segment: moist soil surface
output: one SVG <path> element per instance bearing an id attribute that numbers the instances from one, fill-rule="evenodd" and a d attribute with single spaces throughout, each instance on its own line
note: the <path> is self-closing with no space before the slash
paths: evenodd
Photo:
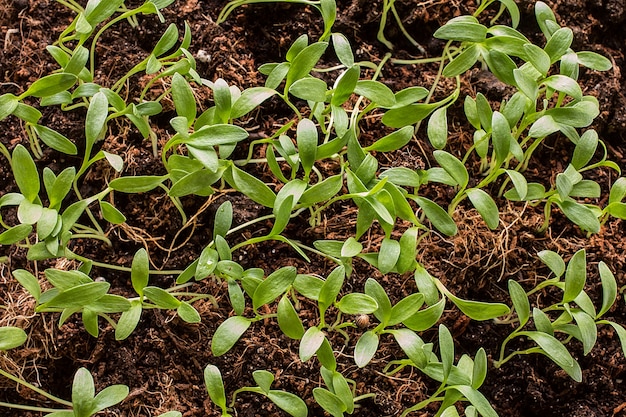
<path id="1" fill-rule="evenodd" d="M 34 301 L 12 278 L 9 271 L 24 267 L 35 272 L 35 265 L 26 261 L 24 248 L 1 246 L 0 251 L 9 261 L 1 265 L 0 296 L 4 305 L 2 323 L 24 327 L 30 336 L 26 345 L 2 355 L 0 366 L 62 398 L 70 399 L 73 374 L 81 366 L 92 372 L 98 391 L 114 383 L 130 386 L 130 397 L 101 415 L 116 416 L 154 416 L 174 408 L 186 416 L 220 416 L 208 397 L 202 378 L 204 366 L 214 364 L 222 371 L 227 395 L 244 386 L 253 384 L 252 371 L 264 368 L 277 376 L 274 387 L 298 394 L 308 403 L 310 415 L 325 415 L 313 400 L 312 389 L 323 385 L 316 360 L 303 363 L 298 359 L 298 342 L 286 338 L 273 320 L 255 322 L 228 354 L 213 358 L 209 343 L 218 325 L 232 314 L 224 282 L 208 279 L 194 284 L 193 291 L 214 295 L 216 306 L 207 300 L 194 302 L 203 320 L 190 326 L 170 311 L 146 311 L 134 333 L 124 341 L 115 341 L 113 329 L 102 321 L 100 337 L 90 337 L 76 316 L 58 329 L 58 314 L 33 314 Z M 545 233 L 536 232 L 543 221 L 543 208 L 509 202 L 498 200 L 501 217 L 497 230 L 488 229 L 475 211 L 461 204 L 454 215 L 460 230 L 453 238 L 432 233 L 420 241 L 417 260 L 452 292 L 461 298 L 509 303 L 506 281 L 513 278 L 529 289 L 549 275 L 549 270 L 535 255 L 543 249 L 555 250 L 567 259 L 581 248 L 586 248 L 592 295 L 601 296 L 596 264 L 603 260 L 615 274 L 619 287 L 626 285 L 624 223 L 611 218 L 596 235 L 588 236 L 556 210 Z M 124 21 L 105 32 L 97 50 L 97 82 L 104 85 L 122 75 L 148 54 L 169 22 L 182 29 L 186 21 L 194 34 L 190 51 L 197 57 L 197 73 L 209 80 L 220 78 L 241 88 L 264 85 L 264 77 L 257 68 L 266 62 L 280 62 L 291 43 L 304 32 L 314 39 L 323 32 L 318 11 L 302 5 L 273 3 L 238 7 L 220 27 L 214 23 L 225 1 L 179 0 L 163 12 L 167 23 L 161 24 L 155 16 L 141 16 L 135 29 Z M 614 330 L 601 326 L 595 348 L 585 357 L 578 342 L 567 344 L 583 368 L 583 382 L 577 383 L 542 355 L 517 356 L 497 370 L 491 364 L 482 392 L 501 416 L 626 416 L 626 360 Z M 134 195 L 116 194 L 114 203 L 128 216 L 127 224 L 106 229 L 113 246 L 89 239 L 72 242 L 74 252 L 101 262 L 129 266 L 134 253 L 143 246 L 149 251 L 153 268 L 169 270 L 184 269 L 209 241 L 215 209 L 225 200 L 233 202 L 235 226 L 269 213 L 265 208 L 232 192 L 182 199 L 186 211 L 194 221 L 186 225 L 168 198 L 158 191 Z M 613 69 L 603 73 L 581 69 L 580 83 L 585 93 L 598 97 L 601 113 L 593 125 L 607 146 L 609 159 L 626 169 L 625 24 L 625 3 L 619 0 L 548 0 L 561 25 L 573 28 L 575 50 L 592 50 L 612 59 Z M 53 0 L 3 0 L 0 6 L 0 93 L 20 93 L 28 84 L 57 68 L 45 49 L 73 19 L 73 13 Z M 355 416 L 394 416 L 432 394 L 438 384 L 410 367 L 390 376 L 383 371 L 388 362 L 405 357 L 392 338 L 383 337 L 373 363 L 359 370 L 352 359 L 355 340 L 372 323 L 349 329 L 350 340 L 338 334 L 330 334 L 341 372 L 356 382 L 356 395 L 376 394 L 360 401 Z M 394 58 L 407 59 L 441 54 L 443 43 L 431 35 L 450 18 L 476 10 L 476 2 L 399 0 L 396 5 L 407 29 L 423 47 L 425 54 L 406 40 L 391 18 L 385 32 Z M 378 63 L 389 50 L 376 39 L 383 1 L 338 0 L 339 17 L 334 30 L 346 34 L 356 52 L 356 59 Z M 484 348 L 490 359 L 497 359 L 501 343 L 514 327 L 505 323 L 471 321 L 450 304 L 441 320 L 452 332 L 458 357 Z M 314 255 L 308 263 L 282 242 L 265 242 L 235 251 L 234 256 L 245 268 L 258 267 L 269 273 L 283 266 L 294 265 L 299 272 L 327 276 L 335 265 Z M 310 245 L 318 239 L 346 239 L 354 233 L 357 209 L 350 203 L 337 203 L 326 209 L 320 223 L 312 227 L 305 215 L 292 220 L 285 235 Z M 101 147 L 124 157 L 127 175 L 157 175 L 165 173 L 148 142 L 130 127 L 114 126 Z M 547 139 L 528 170 L 529 181 L 551 181 L 566 166 L 573 147 L 564 138 Z M 366 278 L 373 277 L 383 284 L 394 303 L 417 289 L 411 275 L 382 274 L 358 259 L 346 288 L 361 292 Z M 380 79 L 395 91 L 410 86 L 431 87 L 438 65 L 386 65 Z M 378 155 L 381 168 L 396 166 L 423 168 L 433 163 L 423 126 L 414 141 L 400 151 Z M 276 99 L 241 123 L 257 137 L 269 136 L 293 114 Z M 462 77 L 463 94 L 481 92 L 496 102 L 508 93 L 502 84 L 477 67 Z M 83 114 L 44 107 L 42 122 L 81 143 Z M 448 151 L 461 156 L 472 142 L 461 101 L 450 109 Z M 238 416 L 285 415 L 262 396 L 244 393 L 237 396 L 235 408 Z M 0 400 L 25 404 L 47 404 L 39 395 L 2 378 L 0 382 Z M 12 117 L 0 122 L 0 140 L 10 150 L 20 143 L 29 145 L 21 123 Z M 90 275 L 108 280 L 114 293 L 133 297 L 129 275 L 96 267 Z M 115 173 L 105 164 L 97 164 L 82 181 L 85 195 L 102 189 Z M 520 30 L 532 40 L 543 42 L 533 14 L 533 1 L 519 1 L 522 18 Z M 80 162 L 47 148 L 37 164 L 57 171 Z M 588 173 L 588 177 L 600 183 L 606 195 L 617 174 L 604 167 Z M 5 159 L 0 166 L 0 194 L 18 190 Z M 606 318 L 626 324 L 626 307 L 621 294 Z M 375 226 L 363 239 L 366 250 L 376 250 L 385 234 Z M 306 326 L 316 324 L 316 308 L 304 299 L 299 312 Z M 422 190 L 425 195 L 446 206 L 452 196 L 442 187 Z M 273 224 L 257 224 L 230 243 L 266 234 Z M 364 141 L 379 139 L 383 128 L 374 121 L 364 128 Z M 78 265 L 59 260 L 37 264 L 38 272 L 50 266 L 70 270 Z M 151 285 L 172 287 L 176 276 L 152 276 Z M 548 305 L 557 295 L 543 293 L 530 298 L 533 305 Z M 270 171 L 261 164 L 252 172 L 267 183 L 273 181 Z M 203 109 L 209 106 L 209 89 L 197 89 L 198 102 Z M 0 408 L 0 415 L 37 416 L 41 414 Z M 172 110 L 156 122 L 165 137 Z M 420 334 L 425 341 L 437 342 L 437 327 Z M 529 342 L 515 339 L 509 349 L 528 349 Z M 437 94 L 444 95 L 451 88 L 444 79 Z M 435 407 L 413 415 L 435 415 Z M 242 157 L 248 149 L 238 150 L 233 157 Z M 140 89 L 143 79 L 130 79 Z M 11 213 L 2 215 L 10 223 Z"/>

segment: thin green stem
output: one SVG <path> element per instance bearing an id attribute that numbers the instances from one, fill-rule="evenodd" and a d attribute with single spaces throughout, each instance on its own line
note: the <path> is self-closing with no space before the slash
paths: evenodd
<path id="1" fill-rule="evenodd" d="M 71 402 L 62 399 L 50 394 L 43 390 L 29 383 L 24 380 L 14 376 L 0 368 L 0 375 L 4 376 L 9 379 L 28 388 L 53 401 L 63 405 L 71 407 L 73 406 Z"/>
<path id="2" fill-rule="evenodd" d="M 14 404 L 0 401 L 0 407 L 4 407 L 32 411 L 51 413 L 62 411 L 67 411 L 69 410 L 61 409 L 56 409 L 34 406 L 22 405 L 18 404 Z"/>
<path id="3" fill-rule="evenodd" d="M 70 260 L 75 260 L 86 263 L 88 262 L 97 267 L 125 272 L 131 272 L 131 268 L 119 265 L 115 265 L 96 261 L 94 261 L 80 255 L 74 253 L 69 250 L 66 250 L 65 257 Z M 154 275 L 178 275 L 184 272 L 184 270 L 149 270 L 149 274 Z"/>

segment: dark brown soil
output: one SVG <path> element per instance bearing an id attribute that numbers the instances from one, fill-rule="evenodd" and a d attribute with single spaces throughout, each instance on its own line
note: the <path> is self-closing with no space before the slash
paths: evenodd
<path id="1" fill-rule="evenodd" d="M 5 307 L 2 323 L 23 326 L 31 336 L 27 345 L 0 357 L 1 367 L 67 400 L 74 372 L 83 365 L 93 373 L 98 390 L 113 384 L 127 384 L 132 392 L 124 402 L 102 414 L 109 416 L 154 416 L 174 408 L 189 417 L 219 415 L 204 387 L 202 372 L 207 363 L 221 368 L 228 396 L 242 386 L 253 385 L 252 371 L 263 368 L 277 375 L 275 386 L 304 397 L 313 416 L 325 415 L 312 399 L 312 389 L 322 384 L 317 362 L 300 363 L 297 343 L 285 337 L 273 321 L 255 323 L 228 354 L 215 359 L 210 353 L 210 340 L 219 323 L 232 314 L 224 283 L 208 280 L 195 284 L 193 290 L 215 296 L 219 309 L 206 300 L 195 303 L 203 322 L 190 326 L 170 312 L 145 311 L 138 329 L 125 341 L 115 342 L 113 329 L 105 326 L 97 339 L 88 335 L 76 317 L 58 329 L 58 315 L 33 314 L 34 302 L 10 276 L 10 270 L 36 267 L 25 259 L 24 249 L 0 246 L 0 256 L 9 256 L 9 264 L 0 264 L 0 298 Z M 460 298 L 509 302 L 505 284 L 511 278 L 529 287 L 549 274 L 536 253 L 549 248 L 567 257 L 585 247 L 590 268 L 589 282 L 598 283 L 597 262 L 605 261 L 618 279 L 618 287 L 626 286 L 624 222 L 610 219 L 599 234 L 588 237 L 556 210 L 545 234 L 535 232 L 543 220 L 542 209 L 501 201 L 501 227 L 491 232 L 474 211 L 460 206 L 455 215 L 460 233 L 448 239 L 434 233 L 421 241 L 418 260 Z M 293 40 L 304 32 L 314 38 L 322 32 L 318 12 L 300 5 L 268 4 L 239 7 L 221 27 L 213 23 L 226 1 L 206 0 L 179 0 L 164 13 L 167 23 L 161 24 L 154 16 L 140 17 L 140 26 L 134 29 L 124 22 L 107 31 L 98 50 L 99 83 L 108 85 L 146 56 L 168 23 L 189 24 L 193 32 L 192 53 L 210 55 L 209 61 L 198 61 L 198 72 L 209 81 L 220 77 L 241 88 L 262 85 L 265 78 L 256 70 L 261 64 L 280 60 Z M 583 383 L 576 383 L 550 361 L 538 355 L 515 358 L 499 369 L 490 368 L 482 392 L 502 417 L 558 416 L 581 417 L 626 416 L 626 360 L 613 329 L 602 327 L 596 347 L 585 357 L 579 344 L 570 345 L 583 370 Z M 188 197 L 183 201 L 188 215 L 196 213 L 195 230 L 185 229 L 175 207 L 157 191 L 129 196 L 116 194 L 116 202 L 128 216 L 127 226 L 108 229 L 112 247 L 93 241 L 76 241 L 71 249 L 98 261 L 129 266 L 136 249 L 147 246 L 155 269 L 184 269 L 210 240 L 210 230 L 217 205 L 228 198 L 234 204 L 236 225 L 268 213 L 266 209 L 236 194 L 224 193 L 206 206 L 206 199 Z M 560 23 L 574 29 L 575 48 L 595 51 L 611 58 L 615 68 L 605 73 L 582 70 L 581 83 L 586 94 L 598 96 L 602 113 L 593 126 L 609 148 L 609 157 L 626 170 L 626 64 L 625 7 L 624 0 L 548 0 Z M 0 6 L 0 35 L 5 41 L 0 50 L 0 93 L 20 93 L 25 86 L 56 68 L 45 49 L 71 21 L 73 14 L 53 0 L 5 0 Z M 384 337 L 373 363 L 359 370 L 351 357 L 360 330 L 354 329 L 347 344 L 340 335 L 332 336 L 341 372 L 356 382 L 356 395 L 375 393 L 376 397 L 361 402 L 355 416 L 394 416 L 433 393 L 438 384 L 411 370 L 388 376 L 382 371 L 388 361 L 405 357 L 393 340 Z M 338 0 L 339 15 L 335 30 L 350 38 L 359 60 L 379 61 L 388 50 L 376 39 L 382 0 Z M 442 43 L 430 36 L 438 27 L 454 16 L 476 9 L 476 2 L 399 0 L 397 6 L 407 28 L 433 57 L 441 52 Z M 513 328 L 502 324 L 470 321 L 450 304 L 441 321 L 453 332 L 457 354 L 474 354 L 481 346 L 495 360 L 501 343 Z M 335 266 L 316 256 L 308 264 L 284 243 L 269 242 L 246 247 L 234 255 L 244 267 L 259 267 L 269 272 L 286 265 L 296 266 L 299 272 L 326 275 Z M 323 225 L 311 228 L 306 217 L 296 218 L 286 232 L 290 237 L 310 244 L 317 239 L 344 239 L 354 233 L 357 207 L 338 203 L 325 211 Z M 125 157 L 127 174 L 162 174 L 161 162 L 152 156 L 151 145 L 130 128 L 118 125 L 101 146 Z M 347 287 L 361 292 L 368 276 L 379 279 L 395 302 L 416 289 L 411 276 L 383 275 L 358 260 Z M 438 69 L 434 66 L 386 65 L 381 78 L 394 90 L 415 85 L 430 86 Z M 566 165 L 571 149 L 564 141 L 547 142 L 527 172 L 544 182 Z M 381 167 L 401 165 L 417 168 L 429 165 L 424 131 L 419 131 L 420 144 L 411 144 L 397 154 L 379 156 Z M 81 143 L 83 115 L 45 108 L 43 122 Z M 450 152 L 463 153 L 472 140 L 460 103 L 450 111 Z M 284 123 L 291 112 L 273 101 L 247 123 L 257 134 L 272 132 L 276 123 Z M 241 394 L 235 407 L 239 416 L 283 416 L 272 404 L 257 395 Z M 463 78 L 464 92 L 481 91 L 495 101 L 504 94 L 499 84 L 477 69 Z M 37 394 L 0 378 L 0 401 L 46 405 Z M 28 140 L 20 123 L 11 117 L 0 122 L 0 139 L 9 149 Z M 406 41 L 390 19 L 386 33 L 396 58 L 417 57 L 420 52 Z M 132 295 L 129 275 L 96 268 L 93 273 L 104 276 L 117 294 Z M 533 15 L 534 1 L 521 0 L 522 31 L 532 39 L 541 39 Z M 115 174 L 102 163 L 87 175 L 82 187 L 98 190 Z M 60 169 L 77 161 L 48 149 L 38 165 Z M 0 194 L 17 190 L 5 159 L 0 166 Z M 626 309 L 622 295 L 606 318 L 626 324 Z M 615 179 L 614 172 L 600 169 L 589 176 L 603 185 L 604 192 Z M 440 189 L 428 189 L 425 194 L 447 205 L 451 197 Z M 300 315 L 315 324 L 315 308 L 304 302 Z M 244 231 L 244 237 L 267 234 L 270 223 Z M 368 236 L 370 248 L 376 248 L 384 236 L 374 228 Z M 0 408 L 1 416 L 35 416 L 40 414 Z M 170 287 L 176 278 L 162 275 L 150 283 Z M 74 267 L 58 261 L 36 265 L 40 272 L 50 265 L 68 269 Z M 270 171 L 260 166 L 256 175 L 271 182 Z M 421 335 L 426 341 L 437 340 L 435 328 Z M 364 133 L 365 139 L 381 137 L 376 132 Z M 200 100 L 208 99 L 206 92 L 198 92 Z M 167 130 L 167 117 L 159 125 Z M 419 415 L 434 415 L 435 409 Z"/>

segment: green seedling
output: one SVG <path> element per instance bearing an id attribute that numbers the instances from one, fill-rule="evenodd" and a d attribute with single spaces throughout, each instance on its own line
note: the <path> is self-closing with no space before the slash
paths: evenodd
<path id="1" fill-rule="evenodd" d="M 378 349 L 380 334 L 395 334 L 396 327 L 401 324 L 408 330 L 417 331 L 425 331 L 433 327 L 443 314 L 447 298 L 454 303 L 464 314 L 473 319 L 481 321 L 493 319 L 507 314 L 509 309 L 505 304 L 483 302 L 460 299 L 449 292 L 438 279 L 431 276 L 421 265 L 417 264 L 414 268 L 415 272 L 414 276 L 419 292 L 411 294 L 399 301 L 396 305 L 392 305 L 387 294 L 382 286 L 375 280 L 371 278 L 367 280 L 365 287 L 365 293 L 375 299 L 379 307 L 373 314 L 379 322 L 375 328 L 367 331 L 360 337 L 355 347 L 354 355 L 355 363 L 360 367 L 366 366 L 374 357 Z M 426 309 L 421 307 L 426 304 Z"/>
<path id="2" fill-rule="evenodd" d="M 478 390 L 485 380 L 487 372 L 487 356 L 483 348 L 479 349 L 473 361 L 468 355 L 463 354 L 455 366 L 454 343 L 448 328 L 440 324 L 439 329 L 439 358 L 433 351 L 433 344 L 424 342 L 417 334 L 408 329 L 389 330 L 409 359 L 389 362 L 385 369 L 390 375 L 398 372 L 407 366 L 415 367 L 432 379 L 441 383 L 440 387 L 427 399 L 405 410 L 401 416 L 405 416 L 416 411 L 425 409 L 431 403 L 440 402 L 439 410 L 435 416 L 450 415 L 450 407 L 461 400 L 471 403 L 467 410 L 469 416 L 477 412 L 482 416 L 497 417 L 497 414 L 488 401 Z"/>
<path id="3" fill-rule="evenodd" d="M 604 166 L 619 170 L 616 164 L 606 160 L 606 154 L 600 162 L 589 165 L 599 143 L 596 132 L 590 129 L 580 136 L 577 129 L 588 127 L 599 113 L 597 99 L 584 95 L 577 81 L 579 64 L 598 70 L 611 69 L 611 63 L 605 58 L 593 52 L 574 52 L 571 47 L 573 37 L 571 29 L 559 27 L 552 13 L 547 13 L 545 4 L 538 2 L 536 6 L 536 17 L 548 40 L 543 48 L 533 44 L 517 30 L 503 25 L 484 26 L 473 16 L 461 16 L 453 19 L 436 32 L 434 36 L 450 41 L 461 41 L 461 52 L 442 70 L 443 76 L 457 77 L 481 60 L 499 80 L 518 90 L 509 99 L 502 102 L 498 111 L 493 111 L 484 96 L 479 93 L 475 99 L 467 97 L 464 106 L 467 118 L 475 129 L 474 144 L 464 158 L 460 159 L 442 150 L 437 150 L 434 155 L 441 167 L 428 170 L 428 180 L 457 187 L 457 194 L 447 210 L 451 213 L 463 199 L 468 198 L 490 228 L 495 229 L 499 223 L 498 208 L 493 198 L 481 190 L 501 176 L 506 176 L 502 188 L 511 182 L 514 187 L 505 195 L 515 200 L 545 200 L 547 224 L 552 203 L 558 205 L 569 218 L 586 231 L 597 232 L 600 224 L 593 209 L 576 202 L 571 197 L 597 198 L 597 186 L 565 174 L 555 188 L 547 192 L 538 184 L 528 184 L 523 174 L 533 154 L 547 136 L 559 131 L 569 138 L 576 146 L 571 164 L 576 172 Z M 429 121 L 429 138 L 433 146 L 440 149 L 445 145 L 445 115 L 441 109 Z M 485 177 L 476 186 L 469 188 L 469 175 L 464 164 L 472 150 L 482 158 Z M 558 63 L 560 74 L 550 75 L 552 67 Z M 503 2 L 514 17 L 513 6 Z M 519 67 L 514 59 L 523 61 Z"/>
<path id="4" fill-rule="evenodd" d="M 342 314 L 359 315 L 372 313 L 378 309 L 378 303 L 373 297 L 362 293 L 350 293 L 338 298 L 343 286 L 346 275 L 346 268 L 338 265 L 324 280 L 308 275 L 299 275 L 294 284 L 294 288 L 301 294 L 310 299 L 317 301 L 320 319 L 318 325 L 308 328 L 301 337 L 299 352 L 300 358 L 304 363 L 316 354 L 322 365 L 326 368 L 332 370 L 337 368 L 330 344 L 323 330 L 326 328 L 330 331 L 339 331 L 346 339 L 346 344 L 349 339 L 348 335 L 342 329 L 348 326 L 353 326 L 352 322 L 342 322 Z M 325 322 L 326 313 L 330 307 L 335 307 L 337 311 L 337 317 L 334 323 L 330 326 Z M 289 329 L 284 327 L 283 332 L 287 333 Z"/>
<path id="5" fill-rule="evenodd" d="M 321 374 L 327 388 L 317 387 L 313 389 L 313 395 L 316 402 L 327 412 L 334 417 L 341 417 L 346 414 L 353 414 L 355 409 L 359 407 L 358 401 L 375 396 L 375 394 L 366 394 L 359 396 L 355 396 L 355 391 L 356 385 L 354 381 L 346 379 L 341 373 L 336 370 L 330 370 L 323 366 L 321 368 Z"/>
<path id="6" fill-rule="evenodd" d="M 276 314 L 260 314 L 259 308 L 274 301 L 280 297 L 279 310 L 279 324 L 281 320 L 280 316 L 285 308 L 284 294 L 290 291 L 297 275 L 295 267 L 283 267 L 274 272 L 263 279 L 256 276 L 256 271 L 234 278 L 229 279 L 229 293 L 234 309 L 241 314 L 245 306 L 245 300 L 238 281 L 240 281 L 244 291 L 252 298 L 252 305 L 255 316 L 250 318 L 239 315 L 232 316 L 220 324 L 212 340 L 211 347 L 212 352 L 216 357 L 227 353 L 249 327 L 252 323 L 276 316 Z M 289 329 L 293 332 L 299 331 L 293 324 Z M 232 266 L 236 264 L 231 262 Z"/>
<path id="7" fill-rule="evenodd" d="M 117 210 L 110 204 L 102 200 L 107 193 L 108 189 L 92 197 L 80 200 L 63 209 L 63 203 L 69 194 L 76 179 L 76 170 L 72 167 L 67 168 L 57 175 L 48 168 L 44 168 L 41 183 L 37 167 L 29 152 L 21 145 L 17 145 L 13 151 L 13 175 L 21 193 L 8 193 L 0 198 L 0 207 L 17 206 L 18 220 L 20 224 L 11 227 L 0 221 L 5 230 L 0 236 L 0 244 L 6 245 L 26 241 L 29 248 L 29 259 L 43 259 L 57 256 L 64 253 L 64 249 L 71 238 L 89 237 L 103 240 L 110 243 L 102 231 L 78 223 L 79 219 L 91 203 L 98 201 L 107 218 L 113 221 Z M 39 195 L 42 188 L 46 191 L 49 205 L 45 208 Z M 36 232 L 38 243 L 30 245 L 27 239 L 34 228 Z"/>
<path id="8" fill-rule="evenodd" d="M 582 344 L 584 356 L 588 354 L 597 343 L 597 326 L 609 325 L 616 331 L 621 343 L 622 349 L 626 349 L 626 330 L 618 323 L 602 318 L 615 303 L 617 295 L 617 286 L 615 278 L 606 264 L 601 261 L 598 265 L 602 288 L 602 306 L 598 311 L 586 291 L 587 267 L 585 250 L 583 249 L 575 253 L 567 264 L 557 253 L 550 251 L 543 251 L 538 254 L 540 258 L 550 269 L 554 275 L 531 290 L 526 292 L 520 284 L 514 281 L 509 281 L 509 290 L 513 304 L 512 314 L 507 322 L 517 323 L 517 327 L 505 340 L 501 346 L 500 359 L 493 364 L 498 368 L 517 355 L 539 353 L 548 357 L 579 383 L 582 379 L 582 372 L 580 366 L 570 353 L 566 345 L 573 339 L 579 340 Z M 542 309 L 536 307 L 531 310 L 529 296 L 550 287 L 559 288 L 563 293 L 562 300 Z M 508 342 L 517 337 L 527 337 L 539 346 L 512 352 L 506 356 L 506 347 Z M 532 319 L 536 330 L 525 330 Z M 557 318 L 551 319 L 550 314 L 558 313 Z M 563 334 L 565 338 L 557 338 L 557 334 Z"/>
<path id="9" fill-rule="evenodd" d="M 181 319 L 190 323 L 200 323 L 200 315 L 190 303 L 203 298 L 213 298 L 209 295 L 182 291 L 190 284 L 179 285 L 165 290 L 158 287 L 148 286 L 149 262 L 146 250 L 141 248 L 135 255 L 130 271 L 132 284 L 139 297 L 127 299 L 118 295 L 109 294 L 110 284 L 103 279 L 94 280 L 89 277 L 90 263 L 84 263 L 80 270 L 68 271 L 49 268 L 45 272 L 46 279 L 54 287 L 43 292 L 36 277 L 27 271 L 19 269 L 12 272 L 14 276 L 36 301 L 35 313 L 60 312 L 59 327 L 74 314 L 80 313 L 83 323 L 88 333 L 95 337 L 99 335 L 100 330 L 98 322 L 99 318 L 104 318 L 115 330 L 115 336 L 118 341 L 128 337 L 136 327 L 144 309 L 175 309 Z M 111 314 L 122 313 L 117 323 L 112 319 Z M 189 301 L 179 300 L 183 297 L 192 297 Z"/>
<path id="10" fill-rule="evenodd" d="M 251 387 L 242 387 L 235 391 L 232 395 L 231 403 L 227 406 L 227 402 L 221 373 L 217 367 L 213 365 L 209 365 L 205 368 L 204 375 L 205 385 L 210 397 L 211 401 L 219 407 L 222 411 L 222 416 L 226 417 L 231 416 L 228 412 L 234 410 L 237 395 L 243 392 L 250 392 L 259 394 L 266 397 L 278 407 L 290 415 L 296 417 L 306 417 L 308 414 L 308 409 L 304 401 L 294 394 L 285 391 L 270 389 L 274 379 L 274 375 L 267 371 L 259 370 L 253 372 L 253 377 L 258 386 Z"/>

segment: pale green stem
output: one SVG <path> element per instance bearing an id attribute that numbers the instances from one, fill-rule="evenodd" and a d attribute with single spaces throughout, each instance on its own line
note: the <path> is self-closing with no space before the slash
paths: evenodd
<path id="1" fill-rule="evenodd" d="M 0 401 L 0 407 L 4 407 L 24 410 L 41 412 L 50 413 L 62 411 L 68 411 L 70 410 L 60 409 L 55 409 L 42 407 L 23 405 L 9 403 L 3 402 Z"/>
<path id="2" fill-rule="evenodd" d="M 85 263 L 88 262 L 97 267 L 114 270 L 126 272 L 131 272 L 132 268 L 119 265 L 115 265 L 96 261 L 94 261 L 80 255 L 78 255 L 66 249 L 65 257 L 70 260 L 75 260 L 80 261 Z M 154 275 L 178 275 L 184 272 L 184 270 L 149 270 L 149 274 Z"/>
<path id="3" fill-rule="evenodd" d="M 39 388 L 38 388 L 31 384 L 19 378 L 14 376 L 0 368 L 0 375 L 4 376 L 9 379 L 30 389 L 51 400 L 63 405 L 71 407 L 74 405 L 71 402 L 61 399 Z"/>

